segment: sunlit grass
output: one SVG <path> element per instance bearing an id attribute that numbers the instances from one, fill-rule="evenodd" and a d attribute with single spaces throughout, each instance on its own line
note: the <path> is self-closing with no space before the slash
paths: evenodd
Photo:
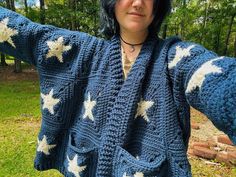
<path id="1" fill-rule="evenodd" d="M 16 81 L 14 82 L 5 82 L 1 83 L 0 88 L 0 119 L 2 120 L 11 119 L 14 117 L 38 117 L 40 116 L 39 95 L 39 86 L 38 81 Z"/>
<path id="2" fill-rule="evenodd" d="M 39 172 L 34 169 L 33 164 L 36 147 L 37 141 L 37 134 L 39 130 L 40 123 L 39 119 L 33 118 L 35 117 L 29 118 L 24 118 L 22 117 L 18 118 L 14 117 L 14 119 L 10 120 L 0 121 L 0 142 L 1 146 L 0 151 L 1 156 L 0 157 L 0 177 L 57 177 L 61 177 L 60 173 L 53 170 L 43 172 Z"/>
<path id="3" fill-rule="evenodd" d="M 22 80 L 18 81 L 8 81 L 0 80 L 0 177 L 61 177 L 60 173 L 53 170 L 43 172 L 39 172 L 34 169 L 33 164 L 36 149 L 37 141 L 37 136 L 40 126 L 40 122 L 41 118 L 40 114 L 39 93 L 39 84 L 37 80 L 33 81 Z"/>

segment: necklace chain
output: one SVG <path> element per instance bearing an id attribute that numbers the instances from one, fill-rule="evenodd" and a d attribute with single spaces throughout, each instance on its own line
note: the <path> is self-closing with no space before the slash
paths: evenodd
<path id="1" fill-rule="evenodd" d="M 135 51 L 135 46 L 138 46 L 144 44 L 144 42 L 140 43 L 133 44 L 131 43 L 126 42 L 120 35 L 120 38 L 123 42 L 131 47 L 130 51 L 131 53 Z"/>

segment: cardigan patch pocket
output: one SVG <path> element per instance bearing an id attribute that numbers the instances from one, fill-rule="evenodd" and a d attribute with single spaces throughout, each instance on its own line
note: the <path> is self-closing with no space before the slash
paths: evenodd
<path id="1" fill-rule="evenodd" d="M 121 147 L 118 146 L 116 150 L 115 157 L 114 171 L 114 176 L 121 177 L 145 176 L 146 177 L 156 177 L 156 176 L 160 177 L 164 177 L 164 173 L 163 173 L 167 167 L 167 165 L 166 158 L 164 154 L 162 155 L 156 156 L 156 158 L 149 162 L 141 159 L 139 159 L 138 155 L 136 158 L 127 151 Z M 155 155 L 151 155 L 149 156 L 153 156 Z"/>
<path id="2" fill-rule="evenodd" d="M 82 177 L 93 176 L 95 175 L 97 159 L 97 150 L 92 142 L 87 139 L 81 137 L 78 133 L 74 132 L 71 132 L 69 136 L 69 142 L 66 154 L 65 167 L 67 171 L 68 176 L 78 176 Z"/>
<path id="3" fill-rule="evenodd" d="M 73 103 L 72 99 L 74 96 L 75 85 L 74 83 L 66 82 L 58 84 L 56 82 L 56 77 L 54 82 L 46 78 L 44 78 L 44 80 L 40 82 L 41 88 L 40 86 L 41 95 L 40 93 L 41 99 L 41 105 L 42 117 L 45 121 L 51 125 L 55 125 L 56 124 L 64 128 L 66 123 L 69 122 L 72 114 Z"/>

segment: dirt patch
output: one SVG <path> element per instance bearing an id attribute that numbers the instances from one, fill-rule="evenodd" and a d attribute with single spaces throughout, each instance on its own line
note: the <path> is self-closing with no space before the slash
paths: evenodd
<path id="1" fill-rule="evenodd" d="M 33 118 L 32 118 L 28 120 L 23 119 L 25 120 L 17 119 L 19 120 L 15 120 L 15 122 L 18 126 L 19 128 L 24 129 L 28 128 L 31 127 L 29 128 L 39 129 L 41 124 L 41 120 L 36 120 Z"/>
<path id="2" fill-rule="evenodd" d="M 35 67 L 28 65 L 30 66 L 24 67 L 24 68 L 21 73 L 15 73 L 14 71 L 14 67 L 13 65 L 9 65 L 5 67 L 0 67 L 0 82 L 3 81 L 14 81 L 29 80 L 31 81 L 38 80 L 38 74 L 35 68 Z"/>
<path id="3" fill-rule="evenodd" d="M 208 120 L 209 121 L 207 121 L 203 123 L 199 124 L 200 129 L 198 130 L 192 129 L 191 134 L 191 138 L 193 138 L 195 140 L 200 140 L 205 141 L 214 136 L 220 135 L 225 133 L 222 133 L 224 132 L 218 130 L 212 123 L 212 122 Z"/>
<path id="4" fill-rule="evenodd" d="M 221 135 L 225 133 L 221 131 L 216 128 L 213 124 L 205 115 L 198 111 L 192 108 L 191 109 L 191 123 L 193 124 L 197 124 L 199 127 L 199 129 L 191 129 L 191 135 L 190 142 L 193 141 L 205 141 L 214 136 Z"/>

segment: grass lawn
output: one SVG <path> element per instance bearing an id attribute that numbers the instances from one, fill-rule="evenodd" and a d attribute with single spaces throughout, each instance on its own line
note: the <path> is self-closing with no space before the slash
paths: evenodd
<path id="1" fill-rule="evenodd" d="M 30 70 L 26 70 L 21 74 L 16 74 L 12 73 L 12 67 L 7 67 L 7 69 L 0 68 L 0 145 L 0 177 L 62 177 L 59 172 L 52 170 L 44 172 L 38 172 L 33 167 L 33 163 L 37 142 L 37 136 L 40 126 L 40 122 L 41 118 L 40 114 L 39 95 L 40 97 L 38 80 L 36 74 Z M 216 166 L 206 165 L 203 160 L 192 158 L 190 160 L 192 167 L 193 177 L 236 177 L 236 168 L 228 167 L 224 165 L 220 164 Z M 23 67 L 27 69 L 27 65 Z"/>
<path id="2" fill-rule="evenodd" d="M 52 170 L 44 172 L 39 172 L 34 169 L 33 166 L 34 157 L 36 149 L 37 141 L 37 136 L 40 126 L 40 120 L 39 89 L 39 84 L 37 79 L 30 79 L 24 78 L 25 74 L 15 74 L 8 70 L 9 69 L 1 71 L 2 68 L 0 68 L 0 135 L 0 177 L 61 177 L 58 171 Z M 3 73 L 8 75 L 7 79 L 3 79 Z M 28 66 L 23 65 L 24 69 Z M 19 78 L 17 75 L 21 76 L 23 78 Z M 12 70 L 12 67 L 9 68 Z M 34 78 L 38 76 L 36 75 Z"/>

